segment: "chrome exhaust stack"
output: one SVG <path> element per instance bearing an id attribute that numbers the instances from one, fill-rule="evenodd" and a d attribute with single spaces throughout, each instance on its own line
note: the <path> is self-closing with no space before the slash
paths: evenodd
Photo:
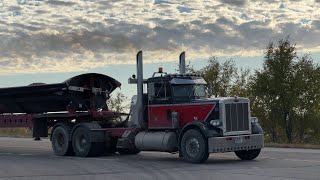
<path id="1" fill-rule="evenodd" d="M 142 51 L 139 51 L 136 56 L 136 71 L 137 75 L 132 75 L 132 78 L 129 78 L 128 81 L 129 84 L 136 84 L 137 86 L 137 95 L 134 95 L 131 100 L 130 112 L 131 112 L 129 127 L 146 129 L 146 124 L 143 117 L 144 112 L 143 101 L 143 84 L 147 82 L 147 81 L 143 79 L 143 68 Z"/>
<path id="2" fill-rule="evenodd" d="M 179 66 L 180 74 L 185 74 L 186 72 L 185 73 L 186 69 L 185 56 L 185 52 L 182 52 L 179 57 Z"/>
<path id="3" fill-rule="evenodd" d="M 145 125 L 143 117 L 143 66 L 142 51 L 139 51 L 137 54 L 136 60 L 137 66 L 137 107 L 138 105 L 137 110 L 138 114 L 137 115 L 138 121 L 142 129 Z"/>

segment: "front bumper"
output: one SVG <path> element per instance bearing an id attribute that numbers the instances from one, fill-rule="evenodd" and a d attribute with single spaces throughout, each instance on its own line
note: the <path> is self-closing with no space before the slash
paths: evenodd
<path id="1" fill-rule="evenodd" d="M 208 138 L 208 150 L 210 153 L 225 152 L 230 152 L 242 150 L 259 149 L 263 148 L 264 146 L 264 135 L 262 134 L 252 134 L 250 135 L 229 136 L 223 137 L 212 137 Z"/>

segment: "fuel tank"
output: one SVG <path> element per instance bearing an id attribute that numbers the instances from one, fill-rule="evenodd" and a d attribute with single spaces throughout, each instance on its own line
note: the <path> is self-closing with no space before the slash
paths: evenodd
<path id="1" fill-rule="evenodd" d="M 106 102 L 108 99 L 111 92 L 122 85 L 118 81 L 106 75 L 93 73 L 86 74 L 82 74 L 71 78 L 61 83 L 50 84 L 38 83 L 34 83 L 28 86 L 0 88 L 0 113 L 34 113 L 55 112 L 71 110 L 74 111 L 86 111 L 90 109 L 107 109 Z"/>
<path id="2" fill-rule="evenodd" d="M 156 151 L 169 152 L 173 152 L 177 151 L 177 137 L 175 132 L 157 131 L 151 131 L 147 132 L 143 131 L 137 134 L 135 138 L 135 144 L 136 148 L 142 151 Z"/>

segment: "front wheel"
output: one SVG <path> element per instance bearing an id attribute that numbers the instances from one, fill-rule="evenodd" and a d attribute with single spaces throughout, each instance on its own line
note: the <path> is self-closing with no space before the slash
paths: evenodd
<path id="1" fill-rule="evenodd" d="M 181 154 L 183 158 L 184 159 L 189 162 L 194 163 L 201 163 L 205 162 L 208 158 L 209 155 L 208 150 L 207 141 L 202 135 L 200 132 L 194 129 L 190 129 L 192 130 L 188 130 L 183 136 L 181 142 Z"/>
<path id="2" fill-rule="evenodd" d="M 242 160 L 252 160 L 256 158 L 260 153 L 261 149 L 253 149 L 251 150 L 247 150 L 235 151 L 236 156 Z"/>

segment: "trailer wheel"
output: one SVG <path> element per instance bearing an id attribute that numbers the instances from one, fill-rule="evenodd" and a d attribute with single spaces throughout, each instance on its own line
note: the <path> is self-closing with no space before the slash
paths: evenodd
<path id="1" fill-rule="evenodd" d="M 104 144 L 101 142 L 93 142 L 92 139 L 92 133 L 91 129 L 94 129 L 98 127 L 93 126 L 94 123 L 85 123 L 82 125 L 77 127 L 74 131 L 72 137 L 72 145 L 76 156 L 81 157 L 90 157 L 97 156 L 101 155 L 104 149 Z"/>
<path id="2" fill-rule="evenodd" d="M 242 160 L 252 160 L 256 158 L 260 153 L 261 149 L 253 149 L 251 150 L 247 150 L 235 151 L 236 156 Z"/>
<path id="3" fill-rule="evenodd" d="M 62 126 L 58 126 L 53 130 L 51 142 L 52 144 L 52 148 L 55 154 L 55 155 L 62 156 L 70 156 L 74 155 L 74 153 L 70 139 L 69 131 L 66 127 Z"/>
<path id="4" fill-rule="evenodd" d="M 190 129 L 192 130 L 189 130 L 185 133 L 184 134 L 181 141 L 181 154 L 183 158 L 184 159 L 189 162 L 194 163 L 201 163 L 205 162 L 208 158 L 209 154 L 208 152 L 207 141 L 202 135 L 200 132 L 194 129 Z"/>

